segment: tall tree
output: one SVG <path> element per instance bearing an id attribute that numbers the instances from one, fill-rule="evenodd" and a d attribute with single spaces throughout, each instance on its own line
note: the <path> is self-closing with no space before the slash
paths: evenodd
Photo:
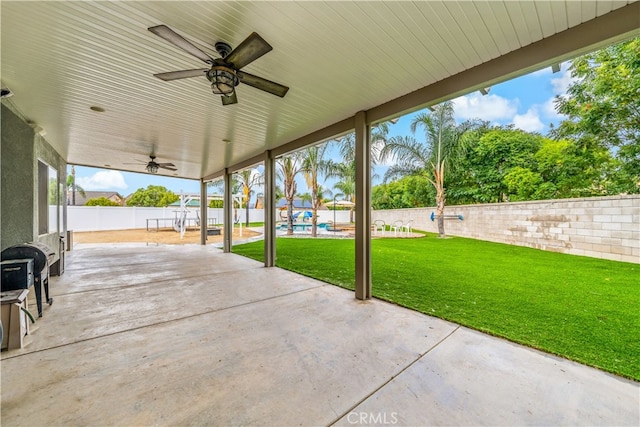
<path id="1" fill-rule="evenodd" d="M 356 170 L 355 147 L 355 133 L 350 133 L 337 141 L 342 162 L 332 162 L 327 167 L 327 177 L 338 178 L 339 180 L 333 188 L 339 190 L 345 197 L 349 201 L 354 204 L 350 207 L 350 222 L 354 222 L 354 212 L 356 200 Z M 382 122 L 371 128 L 370 143 L 371 141 L 371 165 L 372 171 L 371 175 L 372 179 L 376 176 L 373 172 L 373 168 L 382 158 L 382 154 L 387 141 L 389 129 L 389 122 Z"/>
<path id="2" fill-rule="evenodd" d="M 337 178 L 338 180 L 333 186 L 333 188 L 339 191 L 344 197 L 348 201 L 352 203 L 350 207 L 350 222 L 354 223 L 354 212 L 356 201 L 356 175 L 355 160 L 350 161 L 337 163 L 338 162 L 331 162 L 328 167 L 327 176 L 329 178 Z"/>
<path id="3" fill-rule="evenodd" d="M 263 174 L 256 169 L 253 168 L 244 170 L 235 174 L 238 185 L 240 186 L 242 190 L 243 204 L 245 208 L 245 223 L 248 228 L 250 221 L 249 217 L 250 199 L 254 192 L 254 188 L 263 184 Z"/>
<path id="4" fill-rule="evenodd" d="M 556 98 L 556 111 L 568 117 L 551 134 L 557 138 L 575 139 L 581 147 L 588 148 L 595 145 L 609 149 L 620 162 L 618 179 L 622 181 L 619 190 L 627 192 L 640 193 L 640 36 L 631 40 L 614 45 L 572 60 L 570 70 L 574 81 L 569 87 L 565 96 Z"/>
<path id="5" fill-rule="evenodd" d="M 302 151 L 302 171 L 304 175 L 307 186 L 310 190 L 311 203 L 312 207 L 312 226 L 311 231 L 312 237 L 317 237 L 317 212 L 322 200 L 322 196 L 319 184 L 319 180 L 320 176 L 326 174 L 331 164 L 324 158 L 328 144 L 322 144 L 316 146 L 310 147 Z"/>
<path id="6" fill-rule="evenodd" d="M 371 146 L 371 160 L 372 166 L 376 165 L 380 160 L 382 151 L 387 141 L 389 129 L 389 122 L 382 122 L 372 127 L 370 136 Z M 340 154 L 343 162 L 355 162 L 355 133 L 352 132 L 337 140 Z"/>
<path id="7" fill-rule="evenodd" d="M 293 202 L 297 189 L 296 177 L 302 170 L 302 163 L 300 153 L 294 153 L 282 157 L 277 160 L 278 170 L 278 176 L 283 184 L 284 194 L 287 204 L 287 235 L 293 235 Z"/>
<path id="8" fill-rule="evenodd" d="M 84 197 L 86 197 L 85 190 L 77 184 L 76 179 L 75 166 L 71 164 L 71 174 L 67 176 L 67 192 L 71 194 L 71 205 L 76 206 L 76 192 L 78 192 Z M 69 198 L 66 199 L 69 200 Z"/>
<path id="9" fill-rule="evenodd" d="M 411 175 L 422 175 L 427 177 L 436 191 L 436 211 L 438 222 L 438 231 L 441 238 L 446 237 L 444 225 L 444 215 L 446 202 L 445 183 L 445 165 L 448 158 L 457 155 L 461 148 L 462 135 L 471 127 L 471 123 L 456 124 L 454 117 L 453 104 L 449 101 L 436 106 L 432 112 L 418 114 L 411 123 L 411 129 L 414 134 L 421 127 L 424 132 L 425 141 L 419 142 L 412 137 L 395 137 L 388 140 L 381 152 L 382 158 L 395 158 L 396 164 L 390 167 L 385 176 L 385 180 L 393 177 Z"/>

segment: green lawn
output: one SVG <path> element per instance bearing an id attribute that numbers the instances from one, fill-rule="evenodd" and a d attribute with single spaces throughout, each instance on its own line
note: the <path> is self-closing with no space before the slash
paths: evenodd
<path id="1" fill-rule="evenodd" d="M 250 222 L 249 225 L 249 227 L 262 227 L 264 226 L 264 222 Z M 235 228 L 239 228 L 240 226 L 240 224 L 239 223 L 235 223 L 234 226 Z M 242 222 L 242 227 L 245 228 L 246 226 L 245 222 Z"/>
<path id="2" fill-rule="evenodd" d="M 378 239 L 372 241 L 373 296 L 435 316 L 640 381 L 640 265 L 560 254 L 527 248 L 461 238 L 438 239 L 431 235 L 418 239 Z M 277 266 L 350 289 L 354 288 L 354 241 L 334 239 L 296 239 L 278 238 L 277 243 Z M 233 252 L 259 260 L 263 260 L 263 241 L 233 246 Z"/>

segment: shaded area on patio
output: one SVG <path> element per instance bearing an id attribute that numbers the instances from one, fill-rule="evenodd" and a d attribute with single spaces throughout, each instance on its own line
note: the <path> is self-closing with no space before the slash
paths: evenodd
<path id="1" fill-rule="evenodd" d="M 385 414 L 387 422 L 396 418 L 398 425 L 455 424 L 566 424 L 637 425 L 640 418 L 637 400 L 639 385 L 584 366 L 526 348 L 380 301 L 356 301 L 352 292 L 277 268 L 265 269 L 260 263 L 207 246 L 114 245 L 82 248 L 69 253 L 66 274 L 51 280 L 56 303 L 47 310 L 25 349 L 2 353 L 2 421 L 9 425 L 97 424 L 120 425 L 180 424 L 347 425 L 358 419 Z"/>

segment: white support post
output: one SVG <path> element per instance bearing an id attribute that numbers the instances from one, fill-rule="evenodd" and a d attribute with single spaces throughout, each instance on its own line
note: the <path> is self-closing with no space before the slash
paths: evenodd
<path id="1" fill-rule="evenodd" d="M 200 239 L 201 245 L 206 245 L 208 226 L 208 214 L 207 183 L 201 178 L 200 189 Z"/>
<path id="2" fill-rule="evenodd" d="M 228 169 L 225 169 L 224 180 L 224 226 L 223 247 L 223 251 L 227 253 L 231 252 L 233 227 L 233 210 L 232 183 L 231 174 Z"/>

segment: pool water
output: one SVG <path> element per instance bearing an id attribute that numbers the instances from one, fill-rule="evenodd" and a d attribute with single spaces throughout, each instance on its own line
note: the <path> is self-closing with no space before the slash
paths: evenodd
<path id="1" fill-rule="evenodd" d="M 312 224 L 310 223 L 296 223 L 298 224 L 293 224 L 293 230 L 296 231 L 304 231 L 311 230 Z M 318 223 L 317 226 L 318 229 L 327 229 L 331 226 L 327 223 Z M 284 224 L 280 224 L 277 228 L 279 230 L 285 230 L 287 229 L 287 225 L 285 222 Z"/>

